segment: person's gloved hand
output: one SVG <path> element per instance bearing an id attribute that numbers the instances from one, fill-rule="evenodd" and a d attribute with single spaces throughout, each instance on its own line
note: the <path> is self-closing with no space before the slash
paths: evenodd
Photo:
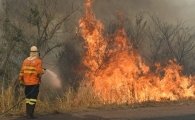
<path id="1" fill-rule="evenodd" d="M 24 81 L 20 80 L 20 86 L 24 87 L 22 86 L 24 86 Z"/>
<path id="2" fill-rule="evenodd" d="M 43 73 L 43 75 L 46 71 L 46 69 L 45 68 L 42 69 Z"/>

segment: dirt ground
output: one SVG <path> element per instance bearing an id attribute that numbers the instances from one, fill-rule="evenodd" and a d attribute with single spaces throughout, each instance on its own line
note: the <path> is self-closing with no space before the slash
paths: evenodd
<path id="1" fill-rule="evenodd" d="M 35 120 L 195 120 L 195 105 L 194 103 L 192 104 L 182 104 L 166 105 L 156 106 L 146 107 L 130 108 L 126 108 L 103 110 L 99 109 L 93 110 L 86 112 L 63 113 L 58 114 L 38 115 L 36 116 L 39 117 Z M 23 117 L 12 117 L 10 118 L 5 118 L 1 120 L 25 120 L 25 118 Z"/>

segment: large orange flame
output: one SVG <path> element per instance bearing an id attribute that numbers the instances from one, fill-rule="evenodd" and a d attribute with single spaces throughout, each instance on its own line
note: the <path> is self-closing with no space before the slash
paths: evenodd
<path id="1" fill-rule="evenodd" d="M 92 72 L 96 71 L 102 63 L 105 50 L 106 46 L 106 43 L 102 34 L 103 34 L 103 25 L 100 21 L 96 20 L 96 19 L 91 9 L 91 0 L 86 0 L 85 6 L 86 10 L 85 15 L 80 21 L 81 34 L 85 40 L 85 44 L 87 49 L 85 57 L 83 62 L 86 66 Z"/>
<path id="2" fill-rule="evenodd" d="M 85 76 L 93 85 L 92 87 L 95 96 L 99 98 L 103 103 L 115 103 L 119 104 L 126 103 L 132 104 L 130 103 L 149 101 L 175 100 L 190 98 L 195 98 L 195 85 L 193 81 L 192 77 L 184 76 L 181 71 L 182 71 L 182 67 L 178 65 L 175 61 L 169 61 L 166 67 L 161 67 L 160 65 L 156 65 L 157 68 L 155 72 L 152 72 L 148 66 L 144 63 L 140 56 L 132 47 L 131 43 L 128 43 L 128 39 L 126 35 L 125 31 L 122 27 L 114 33 L 114 38 L 105 38 L 103 35 L 103 24 L 98 20 L 95 17 L 92 10 L 92 0 L 86 0 L 85 5 L 85 15 L 81 18 L 79 22 L 79 26 L 81 30 L 81 34 L 84 40 L 86 47 L 86 53 L 83 59 L 83 63 L 88 69 Z M 111 44 L 107 43 L 108 39 L 112 40 Z"/>

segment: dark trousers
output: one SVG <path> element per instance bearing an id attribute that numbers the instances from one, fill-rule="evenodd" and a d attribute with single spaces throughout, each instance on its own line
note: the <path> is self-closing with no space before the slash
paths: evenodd
<path id="1" fill-rule="evenodd" d="M 36 104 L 39 91 L 39 85 L 27 85 L 25 86 L 25 90 L 26 104 L 26 112 L 27 116 L 32 117 L 33 117 L 35 106 Z"/>

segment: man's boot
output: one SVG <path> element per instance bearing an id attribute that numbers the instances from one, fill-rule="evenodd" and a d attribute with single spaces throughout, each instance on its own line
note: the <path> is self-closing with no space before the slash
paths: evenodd
<path id="1" fill-rule="evenodd" d="M 36 117 L 34 117 L 34 113 L 35 105 L 30 105 L 29 109 L 30 107 L 29 112 L 30 119 L 36 119 Z"/>
<path id="2" fill-rule="evenodd" d="M 26 117 L 29 118 L 30 118 L 30 106 L 27 102 L 26 104 Z"/>

